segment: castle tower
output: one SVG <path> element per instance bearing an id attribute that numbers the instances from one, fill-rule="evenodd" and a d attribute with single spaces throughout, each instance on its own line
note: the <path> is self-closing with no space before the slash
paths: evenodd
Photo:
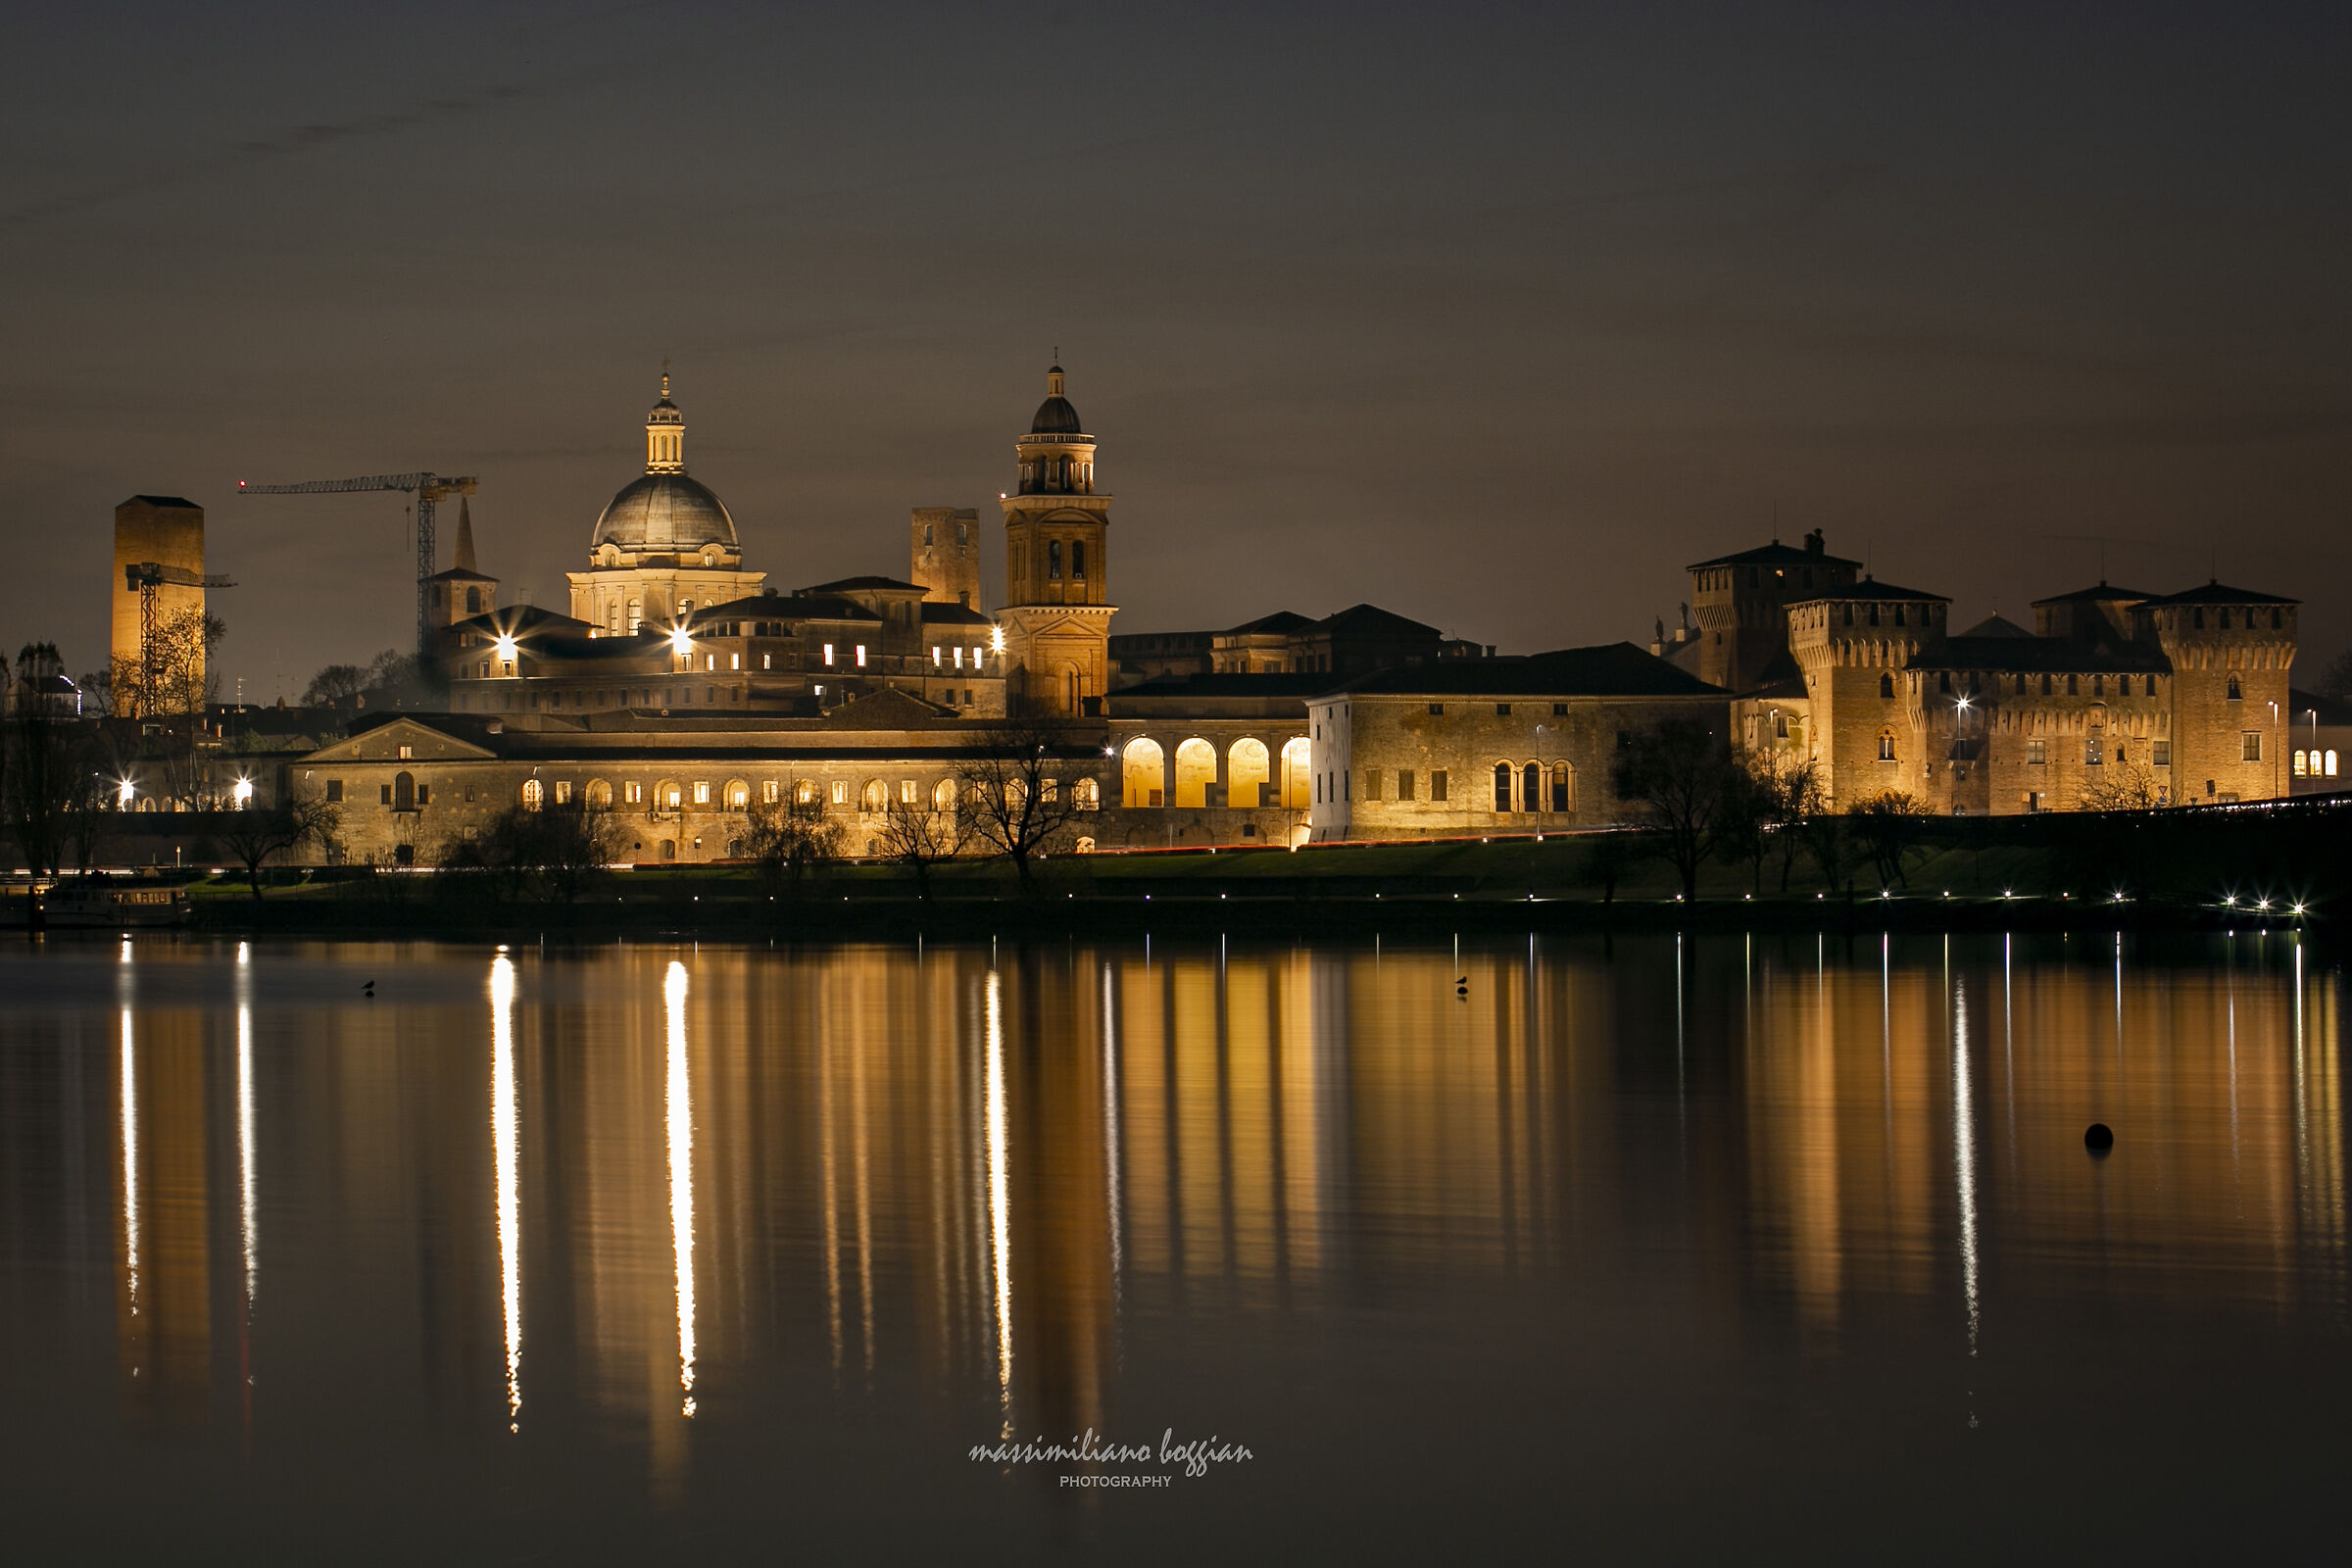
<path id="1" fill-rule="evenodd" d="M 919 508 L 912 510 L 910 529 L 910 581 L 926 588 L 925 600 L 974 607 L 980 596 L 978 512 L 974 509 Z"/>
<path id="2" fill-rule="evenodd" d="M 1703 680 L 1735 692 L 1750 691 L 1762 682 L 1767 667 L 1789 644 L 1789 606 L 1854 584 L 1861 564 L 1827 554 L 1822 531 L 1808 532 L 1801 550 L 1773 541 L 1770 545 L 1690 565 L 1692 604 L 1701 642 L 1698 673 Z"/>
<path id="3" fill-rule="evenodd" d="M 1802 672 L 1810 705 L 1814 754 L 1834 810 L 1893 790 L 1925 798 L 1928 730 L 1909 666 L 1944 641 L 1948 599 L 1866 578 L 1787 607 L 1789 649 Z"/>
<path id="4" fill-rule="evenodd" d="M 428 580 L 432 623 L 438 630 L 495 610 L 498 579 L 478 572 L 468 503 L 461 497 L 461 511 L 453 566 Z"/>
<path id="5" fill-rule="evenodd" d="M 2170 799 L 2183 805 L 2229 798 L 2254 800 L 2285 795 L 2289 789 L 2284 755 L 2290 722 L 2289 672 L 2296 652 L 2298 601 L 2212 582 L 2186 592 L 2143 601 L 2132 609 L 2142 634 L 2153 638 L 2170 662 Z"/>
<path id="6" fill-rule="evenodd" d="M 198 580 L 204 575 L 204 509 L 176 496 L 135 495 L 116 507 L 110 612 L 112 668 L 119 673 L 128 670 L 135 679 L 143 657 L 141 592 L 126 582 L 126 568 L 153 563 Z M 191 610 L 201 616 L 207 605 L 203 586 L 166 581 L 155 588 L 158 627 L 168 627 L 175 616 Z M 134 682 L 116 678 L 113 697 L 118 714 L 129 714 Z M 186 676 L 197 687 L 204 679 L 202 638 L 196 638 L 186 648 L 196 666 Z"/>
<path id="7" fill-rule="evenodd" d="M 1048 371 L 1048 394 L 1027 433 L 1016 442 L 1017 490 L 1001 498 L 1007 530 L 1007 604 L 998 617 L 1004 635 L 1008 700 L 1015 710 L 1046 716 L 1077 716 L 1098 708 L 1109 682 L 1108 622 L 1116 609 L 1107 602 L 1106 529 L 1111 496 L 1096 491 L 1095 443 L 1064 395 L 1065 371 L 1055 363 Z"/>

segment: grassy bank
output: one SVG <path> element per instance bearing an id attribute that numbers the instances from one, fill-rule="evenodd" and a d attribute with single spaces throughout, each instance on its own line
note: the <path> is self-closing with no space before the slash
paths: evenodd
<path id="1" fill-rule="evenodd" d="M 1373 929 L 1409 926 L 1809 926 L 1833 928 L 2282 924 L 2325 917 L 2346 884 L 2347 825 L 2336 810 L 1925 822 L 1891 877 L 1849 858 L 1834 884 L 1808 855 L 1704 867 L 1695 899 L 1684 900 L 1671 867 L 1582 836 L 1066 857 L 1040 861 L 1026 890 L 1005 861 L 968 860 L 932 866 L 923 878 L 904 864 L 842 864 L 813 869 L 794 887 L 739 866 L 649 868 L 602 873 L 570 904 L 502 896 L 488 883 L 433 874 L 273 871 L 256 902 L 239 876 L 203 877 L 189 887 L 199 926 L 243 930 L 728 930 L 876 936 L 1028 928 L 1132 931 L 1200 923 L 1237 929 Z"/>

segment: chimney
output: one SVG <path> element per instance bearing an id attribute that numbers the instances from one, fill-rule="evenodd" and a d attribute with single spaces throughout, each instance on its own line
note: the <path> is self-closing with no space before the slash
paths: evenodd
<path id="1" fill-rule="evenodd" d="M 1804 547 L 1807 555 L 1818 556 L 1826 555 L 1826 547 L 1823 529 L 1815 528 L 1804 535 Z"/>

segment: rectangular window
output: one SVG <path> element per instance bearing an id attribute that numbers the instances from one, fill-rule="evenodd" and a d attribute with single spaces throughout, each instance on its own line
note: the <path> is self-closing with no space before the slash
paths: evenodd
<path id="1" fill-rule="evenodd" d="M 379 784 L 379 798 L 382 805 L 389 806 L 392 802 L 392 787 L 389 783 Z"/>
<path id="2" fill-rule="evenodd" d="M 738 653 L 734 654 L 730 654 L 730 669 L 742 669 L 741 655 Z"/>
<path id="3" fill-rule="evenodd" d="M 855 652 L 855 660 L 857 667 L 863 668 L 866 663 L 866 650 L 865 645 L 856 645 Z"/>
<path id="4" fill-rule="evenodd" d="M 1553 716 L 1565 716 L 1568 711 L 1568 705 L 1564 702 L 1556 702 L 1552 704 Z"/>
<path id="5" fill-rule="evenodd" d="M 831 797 L 832 805 L 846 807 L 849 800 L 849 787 L 846 781 L 837 780 L 832 783 Z"/>
<path id="6" fill-rule="evenodd" d="M 695 804 L 699 806 L 706 806 L 710 804 L 710 786 L 708 781 L 696 781 L 693 790 L 693 799 Z"/>
<path id="7" fill-rule="evenodd" d="M 325 782 L 325 800 L 329 803 L 341 803 L 344 798 L 344 785 L 342 780 L 336 779 Z"/>
<path id="8" fill-rule="evenodd" d="M 640 782 L 632 781 L 624 784 L 623 789 L 624 804 L 635 805 L 643 803 L 643 787 Z"/>
<path id="9" fill-rule="evenodd" d="M 1443 703 L 1430 703 L 1428 707 L 1428 713 L 1433 716 L 1442 715 L 1446 710 Z"/>
<path id="10" fill-rule="evenodd" d="M 1071 548 L 1072 567 L 1072 577 L 1083 579 L 1086 575 L 1086 565 L 1085 545 L 1083 541 L 1074 541 Z"/>
<path id="11" fill-rule="evenodd" d="M 1509 814 L 1511 809 L 1513 770 L 1508 763 L 1496 765 L 1494 776 L 1494 809 L 1496 814 Z"/>
<path id="12" fill-rule="evenodd" d="M 2156 740 L 2152 746 L 2153 755 L 2152 760 L 2153 765 L 2163 767 L 2170 766 L 2170 740 Z"/>
<path id="13" fill-rule="evenodd" d="M 1368 802 L 1378 801 L 1380 797 L 1380 775 L 1377 769 L 1366 769 L 1367 792 L 1366 797 Z"/>
<path id="14" fill-rule="evenodd" d="M 1397 777 L 1396 799 L 1401 802 L 1413 801 L 1415 781 L 1413 772 L 1409 770 L 1399 770 Z"/>
<path id="15" fill-rule="evenodd" d="M 943 662 L 943 649 L 938 645 L 933 645 L 931 649 L 931 657 L 935 667 L 942 666 Z"/>
<path id="16" fill-rule="evenodd" d="M 2026 762 L 2031 765 L 2046 765 L 2046 740 L 2029 740 L 2026 744 Z"/>
<path id="17" fill-rule="evenodd" d="M 1496 703 L 1495 710 L 1497 716 L 1508 716 L 1511 712 L 1511 703 Z"/>
<path id="18" fill-rule="evenodd" d="M 959 646 L 953 651 L 953 661 L 954 666 L 960 669 L 964 663 L 964 650 Z"/>
<path id="19" fill-rule="evenodd" d="M 1342 796 L 1344 800 L 1351 800 L 1351 774 L 1341 774 L 1342 790 Z"/>
<path id="20" fill-rule="evenodd" d="M 901 781 L 900 792 L 900 802 L 903 807 L 911 808 L 917 803 L 917 785 L 916 780 L 906 779 Z"/>
<path id="21" fill-rule="evenodd" d="M 763 653 L 761 656 L 761 663 L 760 667 L 764 670 L 772 667 L 772 655 Z"/>
<path id="22" fill-rule="evenodd" d="M 418 806 L 424 806 L 429 804 L 429 785 L 419 783 L 416 788 L 416 799 Z"/>
<path id="23" fill-rule="evenodd" d="M 1062 576 L 1062 559 L 1061 542 L 1057 540 L 1048 542 L 1049 579 L 1059 580 Z"/>
<path id="24" fill-rule="evenodd" d="M 556 804 L 561 805 L 567 804 L 571 798 L 571 784 L 569 780 L 557 780 L 554 786 L 554 797 Z"/>
<path id="25" fill-rule="evenodd" d="M 780 786 L 777 780 L 770 779 L 763 782 L 761 788 L 761 799 L 763 804 L 776 805 L 780 798 Z"/>
<path id="26" fill-rule="evenodd" d="M 826 642 L 822 647 L 822 661 L 825 665 L 830 666 L 835 662 L 835 645 Z"/>
<path id="27" fill-rule="evenodd" d="M 2262 733 L 2258 731 L 2245 731 L 2242 737 L 2242 760 L 2246 761 L 2259 761 L 2262 758 Z"/>
<path id="28" fill-rule="evenodd" d="M 1433 802 L 1442 803 L 1448 801 L 1448 782 L 1446 769 L 1432 770 L 1430 777 L 1430 798 Z"/>

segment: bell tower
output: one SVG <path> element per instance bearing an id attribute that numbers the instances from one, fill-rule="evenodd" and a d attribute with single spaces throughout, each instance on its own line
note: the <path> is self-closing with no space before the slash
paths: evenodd
<path id="1" fill-rule="evenodd" d="M 1031 430 L 1016 441 L 1016 488 L 1002 499 L 1007 533 L 1007 604 L 998 614 L 1004 635 L 1009 703 L 1015 710 L 1043 716 L 1074 717 L 1098 710 L 1109 681 L 1108 622 L 1116 608 L 1108 602 L 1106 533 L 1111 497 L 1096 489 L 1096 444 L 1064 394 L 1065 372 L 1057 362 L 1047 372 L 1048 395 L 1034 417 Z"/>

